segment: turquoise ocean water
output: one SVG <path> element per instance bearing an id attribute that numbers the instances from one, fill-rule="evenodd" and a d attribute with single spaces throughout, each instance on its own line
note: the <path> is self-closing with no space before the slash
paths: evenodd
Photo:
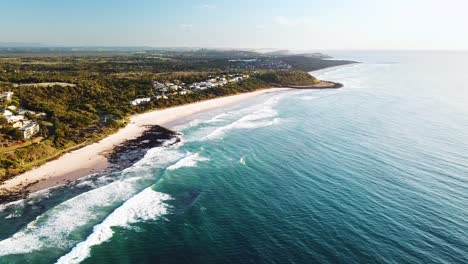
<path id="1" fill-rule="evenodd" d="M 323 70 L 313 74 L 321 78 L 345 83 L 344 89 L 316 91 L 303 90 L 269 93 L 228 108 L 199 114 L 191 122 L 178 125 L 177 130 L 183 133 L 182 142 L 150 150 L 142 160 L 122 172 L 82 180 L 73 187 L 42 192 L 28 199 L 0 207 L 0 263 L 439 263 L 468 263 L 468 52 L 334 52 L 336 57 L 363 61 L 361 64 Z"/>

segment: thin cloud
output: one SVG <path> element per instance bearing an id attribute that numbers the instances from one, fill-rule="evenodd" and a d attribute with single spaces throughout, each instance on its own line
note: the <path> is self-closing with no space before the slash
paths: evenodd
<path id="1" fill-rule="evenodd" d="M 306 17 L 290 18 L 283 16 L 277 16 L 273 19 L 275 23 L 282 26 L 293 27 L 299 26 L 312 25 L 313 23 L 312 19 Z"/>
<path id="2" fill-rule="evenodd" d="M 214 9 L 217 7 L 215 5 L 211 4 L 202 4 L 201 7 L 207 9 Z"/>
<path id="3" fill-rule="evenodd" d="M 193 24 L 181 24 L 178 26 L 182 29 L 189 30 L 187 29 L 192 29 L 194 27 Z"/>

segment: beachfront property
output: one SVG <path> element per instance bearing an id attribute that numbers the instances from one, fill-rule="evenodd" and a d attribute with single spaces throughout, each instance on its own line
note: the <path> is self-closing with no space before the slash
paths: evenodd
<path id="1" fill-rule="evenodd" d="M 178 90 L 182 87 L 181 86 L 175 85 L 171 85 L 170 84 L 169 89 L 177 91 Z"/>
<path id="2" fill-rule="evenodd" d="M 40 127 L 37 123 L 27 119 L 24 114 L 28 113 L 33 114 L 37 116 L 45 116 L 45 113 L 36 113 L 32 111 L 21 109 L 18 110 L 18 114 L 15 114 L 11 111 L 16 111 L 17 107 L 10 106 L 6 109 L 1 111 L 1 115 L 6 119 L 8 125 L 14 128 L 18 128 L 22 133 L 23 138 L 27 140 L 34 136 L 40 131 Z"/>
<path id="3" fill-rule="evenodd" d="M 130 103 L 132 106 L 136 106 L 146 102 L 150 102 L 151 100 L 152 99 L 148 97 L 146 98 L 138 98 L 132 101 L 130 101 Z"/>
<path id="4" fill-rule="evenodd" d="M 249 78 L 249 75 L 233 74 L 227 74 L 229 75 L 215 76 L 210 76 L 207 80 L 199 82 L 195 82 L 190 84 L 183 83 L 178 80 L 174 80 L 171 82 L 167 82 L 163 83 L 155 81 L 153 83 L 153 87 L 161 94 L 165 94 L 169 90 L 179 91 L 180 90 L 187 90 L 187 92 L 177 93 L 173 93 L 181 95 L 189 93 L 191 91 L 200 91 L 212 88 L 219 86 L 223 86 L 229 83 L 239 82 L 245 79 Z"/>
<path id="5" fill-rule="evenodd" d="M 10 111 L 10 109 L 6 109 L 5 111 L 4 109 L 2 114 L 5 119 L 6 119 L 8 124 L 13 127 L 21 127 L 25 119 L 24 115 L 14 115 L 13 112 Z"/>
<path id="6" fill-rule="evenodd" d="M 142 98 L 138 98 L 130 102 L 131 106 L 136 106 L 146 102 L 149 102 L 152 98 L 157 100 L 162 99 L 168 99 L 169 96 L 178 95 L 186 95 L 193 92 L 201 91 L 213 88 L 219 86 L 223 86 L 230 83 L 237 83 L 249 78 L 249 75 L 235 74 L 227 74 L 229 75 L 215 76 L 209 76 L 209 79 L 199 82 L 195 82 L 190 84 L 186 84 L 178 80 L 174 80 L 165 82 L 153 81 L 153 88 L 156 95 L 152 97 Z"/>
<path id="7" fill-rule="evenodd" d="M 19 108 L 13 105 L 9 105 L 4 110 L 0 110 L 0 114 L 6 121 L 6 125 L 13 128 L 18 128 L 22 133 L 23 139 L 29 139 L 35 135 L 41 130 L 39 124 L 28 119 L 26 116 L 45 117 L 47 114 L 39 112 L 39 113 L 30 110 Z M 7 101 L 11 101 L 14 94 L 13 92 L 4 92 L 0 94 L 0 99 Z"/>
<path id="8" fill-rule="evenodd" d="M 40 131 L 40 127 L 39 126 L 36 122 L 31 122 L 31 121 L 29 122 L 20 128 L 20 130 L 22 133 L 22 135 L 25 140 L 29 139 L 35 135 Z"/>
<path id="9" fill-rule="evenodd" d="M 165 84 L 161 83 L 157 81 L 154 81 L 153 84 L 154 89 L 160 89 L 165 87 Z"/>
<path id="10" fill-rule="evenodd" d="M 20 128 L 24 125 L 23 120 L 24 122 L 24 117 L 22 116 L 12 116 L 8 118 L 7 117 L 7 121 L 10 126 L 14 128 Z"/>
<path id="11" fill-rule="evenodd" d="M 12 98 L 14 93 L 9 91 L 8 92 L 4 92 L 0 93 L 0 99 L 6 101 L 10 101 Z"/>

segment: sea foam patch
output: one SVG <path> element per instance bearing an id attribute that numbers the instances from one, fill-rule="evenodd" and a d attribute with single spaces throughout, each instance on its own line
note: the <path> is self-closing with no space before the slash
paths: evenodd
<path id="1" fill-rule="evenodd" d="M 277 115 L 277 111 L 270 106 L 266 106 L 262 108 L 242 117 L 239 119 L 225 126 L 220 127 L 216 129 L 202 139 L 209 140 L 222 138 L 226 133 L 232 130 L 239 129 L 251 129 L 268 126 L 274 124 L 271 119 Z"/>
<path id="2" fill-rule="evenodd" d="M 143 180 L 154 176 L 148 171 L 157 166 L 163 167 L 180 159 L 180 153 L 178 149 L 181 143 L 171 145 L 170 141 L 169 146 L 159 147 L 152 149 L 146 154 L 144 158 L 132 166 L 126 169 L 118 176 L 117 180 L 108 184 L 81 194 L 70 199 L 56 206 L 39 216 L 25 227 L 11 237 L 4 240 L 0 241 L 0 257 L 15 254 L 25 254 L 30 253 L 48 248 L 63 250 L 67 250 L 85 238 L 80 235 L 81 229 L 97 224 L 109 213 L 109 209 L 116 205 L 119 205 L 140 191 L 145 186 L 140 186 Z"/>
<path id="3" fill-rule="evenodd" d="M 236 111 L 227 112 L 214 117 L 211 119 L 204 122 L 205 125 L 212 125 L 202 130 L 195 136 L 191 136 L 192 140 L 198 141 L 199 140 L 210 140 L 222 138 L 227 133 L 232 130 L 241 129 L 251 129 L 268 126 L 277 123 L 274 118 L 278 115 L 275 107 L 279 100 L 280 96 L 275 96 L 263 103 L 250 107 Z"/>
<path id="4" fill-rule="evenodd" d="M 228 131 L 236 127 L 240 129 L 245 128 L 252 128 L 272 125 L 266 120 L 258 120 L 264 118 L 271 118 L 277 115 L 276 111 L 274 108 L 283 95 L 275 95 L 264 102 L 250 106 L 238 108 L 224 112 L 219 112 L 211 116 L 205 117 L 205 120 L 197 122 L 196 130 L 192 127 L 190 131 L 184 131 L 184 137 L 187 142 L 208 140 L 222 137 Z M 244 123 L 249 121 L 265 121 L 260 123 Z"/>
<path id="5" fill-rule="evenodd" d="M 206 121 L 202 122 L 204 123 L 208 123 L 208 124 L 212 123 L 216 123 L 221 122 L 226 120 L 226 118 L 230 116 L 230 113 L 223 113 L 219 114 Z"/>
<path id="6" fill-rule="evenodd" d="M 115 182 L 106 186 L 79 195 L 63 203 L 58 205 L 45 213 L 39 216 L 20 231 L 7 239 L 0 241 L 0 256 L 16 254 L 23 254 L 28 253 L 45 248 L 60 248 L 64 249 L 71 246 L 77 242 L 70 235 L 75 231 L 91 222 L 97 221 L 101 216 L 94 209 L 110 205 L 128 198 L 134 191 L 133 179 L 120 182 Z"/>
<path id="7" fill-rule="evenodd" d="M 80 263 L 88 257 L 92 246 L 98 245 L 110 239 L 113 235 L 112 227 L 127 227 L 130 225 L 139 221 L 144 221 L 154 219 L 167 213 L 167 205 L 163 202 L 171 198 L 169 195 L 157 192 L 150 187 L 149 187 L 126 201 L 122 206 L 118 208 L 111 214 L 100 224 L 95 226 L 91 235 L 84 241 L 78 244 L 67 254 L 61 257 L 57 262 L 57 264 L 65 264 Z"/>
<path id="8" fill-rule="evenodd" d="M 167 166 L 167 170 L 176 170 L 183 167 L 195 167 L 198 163 L 199 162 L 209 161 L 209 159 L 205 157 L 200 156 L 199 153 L 191 153 L 189 152 L 186 156 L 181 159 L 174 164 L 168 167 Z"/>

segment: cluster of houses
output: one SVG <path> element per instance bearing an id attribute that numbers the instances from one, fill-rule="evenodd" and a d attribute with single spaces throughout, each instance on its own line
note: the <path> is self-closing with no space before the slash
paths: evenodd
<path id="1" fill-rule="evenodd" d="M 153 87 L 155 92 L 155 96 L 153 97 L 138 98 L 129 102 L 134 106 L 151 101 L 153 99 L 159 100 L 160 99 L 167 99 L 171 96 L 176 95 L 183 95 L 225 85 L 231 83 L 237 83 L 242 81 L 250 77 L 249 75 L 239 74 L 229 74 L 227 75 L 209 77 L 209 79 L 205 81 L 192 83 L 193 84 L 186 84 L 177 80 L 172 81 L 174 82 L 166 82 L 164 83 L 156 81 L 153 82 Z"/>
<path id="2" fill-rule="evenodd" d="M 26 115 L 30 115 L 38 117 L 45 117 L 46 113 L 39 113 L 32 111 L 24 109 L 19 109 L 15 106 L 11 105 L 0 111 L 0 115 L 6 119 L 8 125 L 14 128 L 18 128 L 21 132 L 24 139 L 29 139 L 35 135 L 40 131 L 40 126 L 35 122 L 26 118 Z M 0 98 L 5 101 L 11 101 L 13 94 L 13 92 L 5 92 L 0 94 Z"/>
<path id="3" fill-rule="evenodd" d="M 260 58 L 256 59 L 247 59 L 229 60 L 229 65 L 228 69 L 233 70 L 258 70 L 262 69 L 273 70 L 285 70 L 292 69 L 292 65 L 285 62 L 276 58 Z"/>

